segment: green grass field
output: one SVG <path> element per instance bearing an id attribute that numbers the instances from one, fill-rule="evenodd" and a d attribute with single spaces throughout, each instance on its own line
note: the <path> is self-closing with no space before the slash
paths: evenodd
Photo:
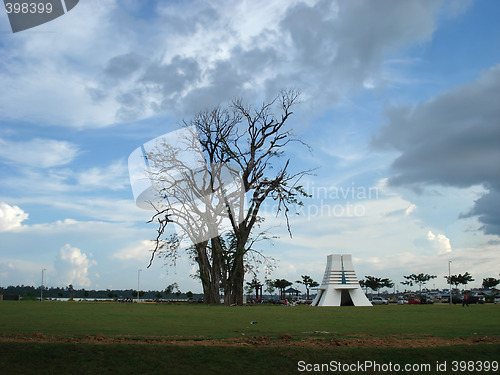
<path id="1" fill-rule="evenodd" d="M 286 334 L 297 340 L 308 338 L 320 338 L 326 340 L 359 337 L 380 337 L 406 335 L 411 338 L 428 337 L 500 337 L 500 305 L 472 305 L 468 308 L 457 305 L 419 305 L 330 308 L 314 308 L 307 306 L 290 307 L 270 305 L 234 307 L 195 305 L 172 305 L 75 302 L 0 302 L 0 335 L 4 337 L 0 344 L 0 366 L 2 374 L 35 373 L 81 374 L 120 373 L 142 374 L 151 373 L 165 374 L 190 373 L 298 373 L 298 361 L 309 363 L 328 363 L 333 360 L 348 363 L 368 360 L 380 363 L 398 363 L 403 364 L 447 362 L 450 372 L 451 361 L 458 360 L 487 361 L 500 360 L 500 344 L 480 344 L 469 346 L 456 345 L 433 348 L 316 348 L 293 346 L 258 347 L 246 346 L 194 346 L 139 344 L 117 344 L 42 342 L 6 342 L 6 338 L 41 333 L 47 337 L 76 338 L 97 335 L 113 338 L 153 339 L 196 340 L 244 338 L 265 336 L 272 340 Z M 42 360 L 47 364 L 45 370 L 39 366 Z"/>
<path id="2" fill-rule="evenodd" d="M 0 334 L 28 334 L 39 332 L 47 335 L 76 336 L 102 334 L 106 336 L 127 336 L 138 337 L 165 336 L 183 338 L 228 338 L 241 337 L 241 334 L 256 336 L 264 335 L 274 337 L 284 334 L 289 334 L 296 338 L 314 336 L 309 332 L 322 331 L 336 337 L 363 335 L 382 336 L 400 334 L 412 334 L 450 337 L 480 335 L 500 336 L 500 304 L 472 305 L 468 308 L 457 305 L 396 305 L 367 307 L 315 308 L 308 306 L 256 305 L 235 307 L 211 306 L 200 304 L 180 305 L 60 302 L 0 302 Z"/>

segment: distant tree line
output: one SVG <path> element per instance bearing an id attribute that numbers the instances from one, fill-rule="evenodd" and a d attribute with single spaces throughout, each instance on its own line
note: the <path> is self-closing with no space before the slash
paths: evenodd
<path id="1" fill-rule="evenodd" d="M 390 280 L 386 278 L 380 278 L 372 276 L 365 276 L 365 279 L 359 281 L 361 287 L 365 288 L 365 292 L 369 288 L 376 292 L 385 287 L 390 288 L 394 287 L 394 283 Z M 427 282 L 437 277 L 438 276 L 421 273 L 419 274 L 412 274 L 403 276 L 406 280 L 401 282 L 401 284 L 411 286 L 415 285 L 419 287 L 419 294 L 421 294 L 422 288 Z M 470 274 L 467 271 L 466 273 L 457 275 L 445 276 L 448 284 L 453 284 L 457 289 L 459 285 L 466 285 L 474 280 Z M 485 289 L 495 288 L 500 283 L 500 279 L 497 279 L 490 277 L 483 279 L 482 286 Z"/>
<path id="2" fill-rule="evenodd" d="M 71 284 L 66 287 L 44 287 L 43 294 L 44 298 L 65 298 L 84 299 L 107 298 L 137 298 L 137 291 L 133 289 L 94 290 L 76 289 Z M 195 294 L 191 291 L 185 292 L 181 292 L 176 282 L 167 286 L 165 290 L 161 291 L 156 290 L 144 291 L 139 291 L 139 297 L 142 299 L 163 299 L 200 298 L 203 294 Z M 260 283 L 255 276 L 251 282 L 247 282 L 250 291 L 255 291 L 255 294 L 262 296 L 263 289 L 270 294 L 274 293 L 278 288 L 280 299 L 286 298 L 285 289 L 293 284 L 293 283 L 285 279 L 276 279 L 274 280 L 266 279 L 264 283 Z M 16 286 L 12 286 L 5 287 L 0 287 L 0 294 L 7 295 L 19 295 L 22 297 L 30 297 L 35 298 L 40 296 L 40 287 L 20 285 Z M 390 279 L 371 276 L 365 276 L 365 279 L 359 281 L 361 287 L 365 288 L 365 292 L 369 288 L 378 293 L 381 288 L 391 288 L 395 285 Z M 407 280 L 400 283 L 411 286 L 415 285 L 419 286 L 420 293 L 423 285 L 437 276 L 424 274 L 411 274 L 403 277 Z M 320 285 L 308 275 L 302 275 L 302 280 L 297 280 L 296 283 L 304 285 L 306 289 L 307 299 L 309 299 L 310 291 Z M 462 275 L 451 275 L 451 284 L 456 286 L 463 285 L 475 280 L 467 272 Z M 483 279 L 482 286 L 485 289 L 495 288 L 500 283 L 500 279 L 490 277 Z M 448 283 L 450 283 L 450 276 L 445 276 Z"/>
<path id="3" fill-rule="evenodd" d="M 71 285 L 64 287 L 43 287 L 43 298 L 71 298 L 75 299 L 116 298 L 137 298 L 137 291 L 133 289 L 114 289 L 98 290 L 76 289 Z M 140 298 L 146 299 L 150 299 L 171 298 L 169 299 L 179 298 L 194 297 L 192 292 L 181 293 L 176 283 L 170 285 L 163 291 L 154 290 L 146 291 L 139 291 Z M 22 297 L 31 297 L 35 298 L 40 296 L 40 287 L 21 285 L 15 286 L 11 286 L 5 287 L 0 287 L 0 294 L 7 295 L 19 295 Z"/>

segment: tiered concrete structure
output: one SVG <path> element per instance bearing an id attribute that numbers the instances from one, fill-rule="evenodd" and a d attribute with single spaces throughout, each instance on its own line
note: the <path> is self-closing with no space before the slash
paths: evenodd
<path id="1" fill-rule="evenodd" d="M 310 305 L 315 306 L 372 306 L 360 286 L 352 264 L 352 258 L 350 254 L 332 254 L 327 257 L 327 264 L 323 280 L 316 297 Z"/>

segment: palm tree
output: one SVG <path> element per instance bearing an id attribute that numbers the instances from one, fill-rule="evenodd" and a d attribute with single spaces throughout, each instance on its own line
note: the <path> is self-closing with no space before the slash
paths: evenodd
<path id="1" fill-rule="evenodd" d="M 249 287 L 250 288 L 255 290 L 255 295 L 257 300 L 259 297 L 259 291 L 262 288 L 263 284 L 258 281 L 255 275 L 251 282 L 248 282 L 246 283 Z M 262 293 L 261 294 L 262 296 Z"/>
<path id="2" fill-rule="evenodd" d="M 266 279 L 265 282 L 266 287 L 265 291 L 270 294 L 272 295 L 274 292 L 276 288 L 273 281 L 269 279 Z"/>
<path id="3" fill-rule="evenodd" d="M 497 279 L 490 277 L 483 279 L 482 285 L 484 289 L 489 289 L 493 287 L 494 287 L 500 283 L 500 279 Z"/>
<path id="4" fill-rule="evenodd" d="M 419 294 L 421 299 L 421 291 L 422 285 L 429 281 L 430 280 L 435 278 L 438 276 L 426 274 L 421 273 L 419 274 L 412 274 L 407 276 L 403 276 L 403 277 L 408 280 L 401 282 L 401 284 L 406 285 L 412 286 L 415 284 L 419 286 Z"/>
<path id="5" fill-rule="evenodd" d="M 289 281 L 285 279 L 276 279 L 273 284 L 275 285 L 273 286 L 280 289 L 280 299 L 285 299 L 285 290 L 287 287 L 292 285 L 292 282 Z"/>
<path id="6" fill-rule="evenodd" d="M 451 275 L 451 279 L 450 276 L 445 276 L 449 284 L 453 284 L 457 287 L 462 284 L 462 285 L 466 286 L 466 284 L 474 280 L 471 275 L 467 272 L 465 274 Z"/>
<path id="7" fill-rule="evenodd" d="M 466 273 L 462 275 L 460 273 L 458 276 L 460 280 L 460 283 L 464 285 L 464 286 L 466 290 L 466 285 L 470 282 L 475 281 L 472 277 L 467 271 Z"/>
<path id="8" fill-rule="evenodd" d="M 391 288 L 395 285 L 394 284 L 390 279 L 386 278 L 380 278 L 372 276 L 365 276 L 366 280 L 364 280 L 360 281 L 360 285 L 363 287 L 372 289 L 374 291 L 379 291 L 379 290 L 384 287 Z"/>
<path id="9" fill-rule="evenodd" d="M 306 275 L 301 275 L 302 279 L 303 280 L 298 280 L 295 282 L 302 284 L 306 287 L 307 299 L 308 301 L 309 299 L 309 294 L 310 288 L 314 288 L 320 285 L 319 284 L 319 283 L 313 280 L 310 276 Z"/>

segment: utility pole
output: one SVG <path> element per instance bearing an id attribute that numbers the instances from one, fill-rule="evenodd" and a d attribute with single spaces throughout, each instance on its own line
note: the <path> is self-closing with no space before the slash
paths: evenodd
<path id="1" fill-rule="evenodd" d="M 140 273 L 142 270 L 143 269 L 139 269 L 138 272 L 138 281 L 137 296 L 137 302 L 139 302 L 139 298 L 140 282 Z"/>
<path id="2" fill-rule="evenodd" d="M 43 282 L 44 275 L 44 271 L 47 269 L 42 269 L 42 278 L 40 296 L 41 294 L 40 300 L 42 303 L 43 299 L 43 295 L 44 281 Z"/>
<path id="3" fill-rule="evenodd" d="M 451 265 L 452 261 L 450 259 L 448 263 L 449 267 L 449 294 L 450 292 L 449 302 L 450 306 L 452 303 L 452 298 L 451 277 Z"/>

